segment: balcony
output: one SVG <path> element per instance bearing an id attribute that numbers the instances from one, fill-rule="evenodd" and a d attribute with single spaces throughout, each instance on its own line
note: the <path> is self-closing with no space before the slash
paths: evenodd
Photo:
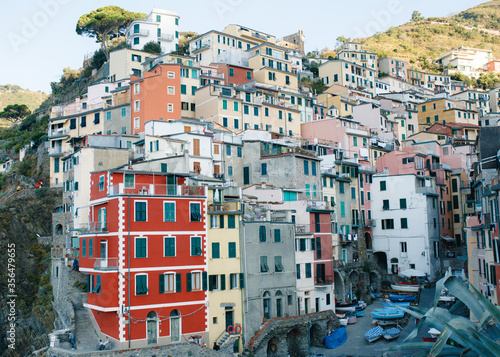
<path id="1" fill-rule="evenodd" d="M 193 53 L 199 51 L 210 48 L 211 46 L 212 45 L 208 42 L 206 43 L 202 43 L 202 44 L 198 46 L 198 45 L 193 48 L 191 52 Z"/>
<path id="2" fill-rule="evenodd" d="M 49 149 L 49 156 L 60 156 L 64 155 L 64 152 L 63 152 L 61 147 L 57 147 Z"/>
<path id="3" fill-rule="evenodd" d="M 354 243 L 354 235 L 350 234 L 339 234 L 339 240 L 341 244 Z"/>
<path id="4" fill-rule="evenodd" d="M 416 193 L 421 194 L 436 194 L 436 189 L 433 187 L 429 186 L 425 186 L 423 187 L 417 187 L 416 189 Z"/>
<path id="5" fill-rule="evenodd" d="M 350 224 L 354 227 L 359 227 L 361 226 L 361 222 L 359 218 L 358 219 L 354 218 L 353 218 L 351 223 L 353 224 Z"/>
<path id="6" fill-rule="evenodd" d="M 376 221 L 374 220 L 366 220 L 365 225 L 367 227 L 376 227 Z"/>
<path id="7" fill-rule="evenodd" d="M 95 259 L 94 268 L 96 270 L 108 270 L 106 271 L 113 270 L 118 270 L 118 258 L 97 258 Z"/>
<path id="8" fill-rule="evenodd" d="M 223 203 L 217 203 L 209 204 L 208 207 L 208 211 L 211 212 L 234 212 L 239 211 L 239 206 L 238 202 L 227 202 Z"/>
<path id="9" fill-rule="evenodd" d="M 268 40 L 268 37 L 255 32 L 253 32 L 252 35 L 252 37 L 260 39 L 266 41 Z"/>
<path id="10" fill-rule="evenodd" d="M 175 36 L 172 34 L 161 34 L 158 38 L 158 40 L 162 41 L 171 42 L 174 40 Z"/>
<path id="11" fill-rule="evenodd" d="M 307 224 L 303 225 L 297 225 L 295 226 L 295 230 L 296 234 L 309 234 L 311 233 L 310 229 L 310 225 L 306 225 Z"/>
<path id="12" fill-rule="evenodd" d="M 107 232 L 107 222 L 89 222 L 87 223 L 81 223 L 79 224 L 79 228 L 77 230 L 82 234 L 96 233 Z"/>
<path id="13" fill-rule="evenodd" d="M 139 29 L 140 30 L 135 30 L 130 33 L 130 36 L 142 36 L 146 37 L 149 36 L 149 30 L 145 30 Z"/>
<path id="14" fill-rule="evenodd" d="M 206 196 L 206 187 L 202 186 L 176 185 L 156 184 L 157 185 L 149 184 L 144 184 L 136 183 L 134 188 L 125 188 L 123 183 L 112 185 L 109 186 L 109 196 L 124 195 L 133 195 L 156 196 L 197 196 L 202 197 Z"/>
<path id="15" fill-rule="evenodd" d="M 70 129 L 65 128 L 61 128 L 59 129 L 49 130 L 48 135 L 49 139 L 57 137 L 66 136 L 68 136 L 69 130 Z"/>
<path id="16" fill-rule="evenodd" d="M 315 280 L 315 285 L 329 285 L 333 284 L 333 276 L 317 276 Z"/>

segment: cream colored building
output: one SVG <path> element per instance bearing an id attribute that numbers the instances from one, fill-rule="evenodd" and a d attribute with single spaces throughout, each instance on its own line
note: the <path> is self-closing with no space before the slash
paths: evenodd
<path id="1" fill-rule="evenodd" d="M 246 27 L 235 24 L 230 24 L 222 31 L 227 34 L 228 34 L 250 41 L 258 43 L 262 43 L 267 42 L 272 44 L 276 44 L 276 36 L 265 33 Z"/>
<path id="2" fill-rule="evenodd" d="M 110 52 L 109 67 L 109 77 L 114 81 L 129 80 L 131 75 L 142 77 L 143 71 L 142 63 L 147 61 L 151 58 L 157 57 L 155 55 L 142 51 L 124 48 Z"/>
<path id="3" fill-rule="evenodd" d="M 335 84 L 354 89 L 365 91 L 374 96 L 376 91 L 375 80 L 377 77 L 377 72 L 376 68 L 371 68 L 356 64 L 343 59 L 328 61 L 319 67 L 319 76 L 327 86 L 331 86 Z"/>
<path id="4" fill-rule="evenodd" d="M 376 52 L 365 50 L 362 49 L 362 44 L 353 42 L 345 42 L 337 51 L 337 56 L 339 60 L 343 60 L 363 67 L 378 71 L 377 58 Z"/>
<path id="5" fill-rule="evenodd" d="M 240 239 L 240 219 L 242 214 L 240 205 L 241 189 L 234 187 L 213 187 L 209 189 L 208 208 L 208 227 L 207 236 L 208 266 L 209 334 L 209 343 L 210 349 L 216 341 L 223 351 L 241 353 L 244 346 L 242 341 L 244 319 L 242 305 L 242 296 L 245 286 L 241 256 Z"/>
<path id="6" fill-rule="evenodd" d="M 458 49 L 450 51 L 438 57 L 435 62 L 443 67 L 448 75 L 459 72 L 469 77 L 478 78 L 483 72 L 482 67 L 494 59 L 491 49 L 480 49 L 461 46 Z"/>

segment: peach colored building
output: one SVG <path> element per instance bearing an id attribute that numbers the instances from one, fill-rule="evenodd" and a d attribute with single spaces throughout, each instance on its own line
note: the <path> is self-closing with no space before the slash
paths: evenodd
<path id="1" fill-rule="evenodd" d="M 144 77 L 142 78 L 131 76 L 131 128 L 133 134 L 143 132 L 145 122 L 152 120 L 157 120 L 164 121 L 180 119 L 182 115 L 181 110 L 181 77 L 180 72 L 181 66 L 176 64 L 162 64 L 154 67 L 149 71 L 144 73 Z"/>

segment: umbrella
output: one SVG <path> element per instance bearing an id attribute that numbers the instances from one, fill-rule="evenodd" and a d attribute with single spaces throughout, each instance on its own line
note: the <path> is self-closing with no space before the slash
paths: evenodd
<path id="1" fill-rule="evenodd" d="M 401 276 L 412 277 L 426 277 L 427 275 L 425 272 L 413 269 L 409 269 L 399 273 Z"/>

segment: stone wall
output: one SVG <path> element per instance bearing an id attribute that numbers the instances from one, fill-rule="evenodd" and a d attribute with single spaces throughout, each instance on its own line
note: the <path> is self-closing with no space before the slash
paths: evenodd
<path id="1" fill-rule="evenodd" d="M 123 357 L 154 357 L 190 357 L 225 357 L 234 356 L 231 354 L 227 354 L 221 351 L 216 351 L 199 345 L 194 343 L 178 343 L 176 344 L 139 349 L 103 351 L 94 351 L 86 353 L 65 350 L 58 348 L 50 348 L 47 353 L 48 356 L 55 357 L 71 357 L 75 356 L 82 357 L 91 357 L 95 356 L 104 357 L 118 356 Z"/>
<path id="2" fill-rule="evenodd" d="M 74 271 L 65 264 L 71 264 L 71 261 L 66 262 L 64 258 L 52 259 L 52 274 L 51 274 L 54 298 L 53 307 L 57 314 L 57 316 L 55 324 L 56 330 L 74 329 L 75 319 L 74 306 L 82 306 L 84 301 L 86 300 L 86 293 L 74 286 L 76 281 L 81 284 L 86 284 L 86 275 L 82 273 Z"/>
<path id="3" fill-rule="evenodd" d="M 332 310 L 310 314 L 269 320 L 259 332 L 254 337 L 249 343 L 250 355 L 254 357 L 287 356 L 288 354 L 299 357 L 308 357 L 309 345 L 319 346 L 323 346 L 323 336 L 329 332 L 340 327 L 340 323 L 334 314 Z M 309 341 L 309 329 L 311 329 L 311 341 Z"/>

